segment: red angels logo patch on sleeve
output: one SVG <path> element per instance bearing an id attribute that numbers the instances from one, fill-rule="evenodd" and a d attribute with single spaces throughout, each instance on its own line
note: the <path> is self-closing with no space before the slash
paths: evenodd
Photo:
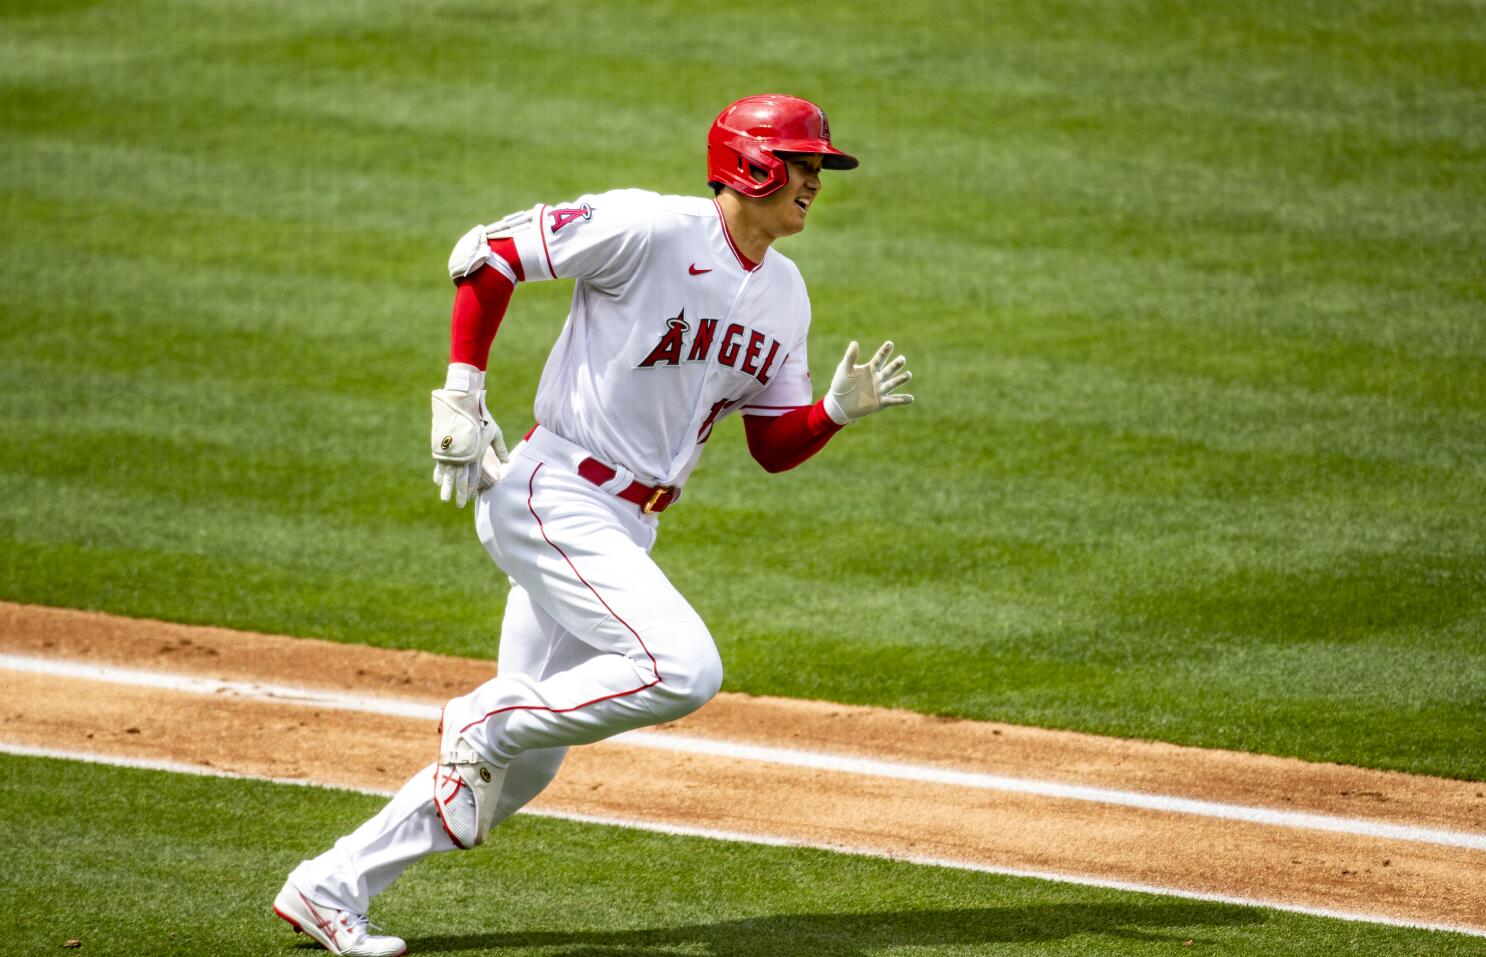
<path id="1" fill-rule="evenodd" d="M 592 219 L 593 209 L 590 204 L 585 203 L 578 207 L 551 208 L 547 214 L 552 217 L 550 232 L 554 235 L 566 226 L 575 221 L 580 220 L 586 221 Z"/>

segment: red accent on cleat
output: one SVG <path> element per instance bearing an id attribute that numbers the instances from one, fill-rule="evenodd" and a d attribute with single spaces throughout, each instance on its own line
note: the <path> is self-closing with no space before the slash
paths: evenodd
<path id="1" fill-rule="evenodd" d="M 291 925 L 296 933 L 304 933 L 298 923 L 285 914 L 276 906 L 273 909 L 276 915 Z"/>
<path id="2" fill-rule="evenodd" d="M 454 790 L 450 795 L 450 800 L 464 784 L 455 772 L 450 771 L 448 778 L 441 782 L 439 776 L 440 767 L 436 767 L 434 772 L 435 788 L 435 808 L 443 829 L 457 849 L 464 850 L 470 849 L 456 838 L 452 829 L 448 826 L 443 809 L 444 802 L 440 799 L 437 785 L 452 780 L 456 785 Z"/>

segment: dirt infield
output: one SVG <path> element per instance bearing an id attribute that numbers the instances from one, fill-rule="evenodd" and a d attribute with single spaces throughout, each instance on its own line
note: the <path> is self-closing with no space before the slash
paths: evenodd
<path id="1" fill-rule="evenodd" d="M 725 694 L 696 714 L 642 739 L 620 739 L 574 750 L 558 779 L 535 806 L 552 810 L 746 833 L 911 857 L 1105 879 L 1486 931 L 1486 850 L 1432 840 L 1435 832 L 1486 836 L 1486 785 L 982 722 L 944 720 L 891 710 Z M 493 663 L 0 603 L 1 678 L 0 741 L 19 745 L 187 763 L 228 771 L 391 790 L 430 760 L 435 743 L 432 720 L 347 710 L 281 696 L 183 690 L 115 677 L 49 674 L 49 663 L 84 663 L 170 675 L 288 686 L 434 706 L 493 675 Z M 1047 793 L 1066 785 L 1426 829 L 1422 838 L 1328 830 L 1315 826 L 1215 817 L 1197 809 Z M 913 779 L 827 767 L 819 756 L 887 761 L 917 769 Z M 795 763 L 689 747 L 694 738 L 722 745 L 765 746 L 805 755 Z M 975 783 L 971 775 L 1040 783 L 1041 793 Z"/>

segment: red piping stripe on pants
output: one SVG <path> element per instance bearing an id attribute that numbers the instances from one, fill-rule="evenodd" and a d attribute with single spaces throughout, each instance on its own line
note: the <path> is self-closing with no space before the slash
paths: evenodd
<path id="1" fill-rule="evenodd" d="M 533 504 L 535 478 L 544 463 L 538 463 L 529 480 L 528 508 L 536 521 L 543 538 L 567 563 L 575 575 L 594 595 L 609 613 L 633 635 L 650 660 L 655 679 L 634 689 L 600 697 L 568 708 L 553 708 L 548 706 L 516 705 L 494 710 L 471 722 L 460 729 L 462 733 L 496 715 L 516 710 L 541 710 L 556 713 L 569 713 L 605 701 L 634 694 L 663 682 L 656 660 L 637 631 L 611 608 L 594 586 L 583 577 L 567 554 L 548 537 L 543 523 Z"/>

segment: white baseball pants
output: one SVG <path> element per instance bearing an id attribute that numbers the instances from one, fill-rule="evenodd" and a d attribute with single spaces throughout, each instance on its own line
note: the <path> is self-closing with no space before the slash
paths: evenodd
<path id="1" fill-rule="evenodd" d="M 445 706 L 444 721 L 456 723 L 472 746 L 497 765 L 509 765 L 495 819 L 497 825 L 537 796 L 554 779 L 568 746 L 594 742 L 626 730 L 674 720 L 710 701 L 721 685 L 722 665 L 707 627 L 648 555 L 656 536 L 656 521 L 633 504 L 578 476 L 576 466 L 588 453 L 540 427 L 513 452 L 507 476 L 476 500 L 476 526 L 482 543 L 512 582 L 501 632 L 497 677 Z M 319 857 L 302 862 L 290 876 L 296 887 L 314 900 L 359 914 L 412 863 L 431 853 L 455 849 L 433 807 L 433 765 L 417 771 L 382 810 Z M 633 480 L 622 469 L 611 486 Z M 437 739 L 430 735 L 430 753 L 438 749 Z"/>

